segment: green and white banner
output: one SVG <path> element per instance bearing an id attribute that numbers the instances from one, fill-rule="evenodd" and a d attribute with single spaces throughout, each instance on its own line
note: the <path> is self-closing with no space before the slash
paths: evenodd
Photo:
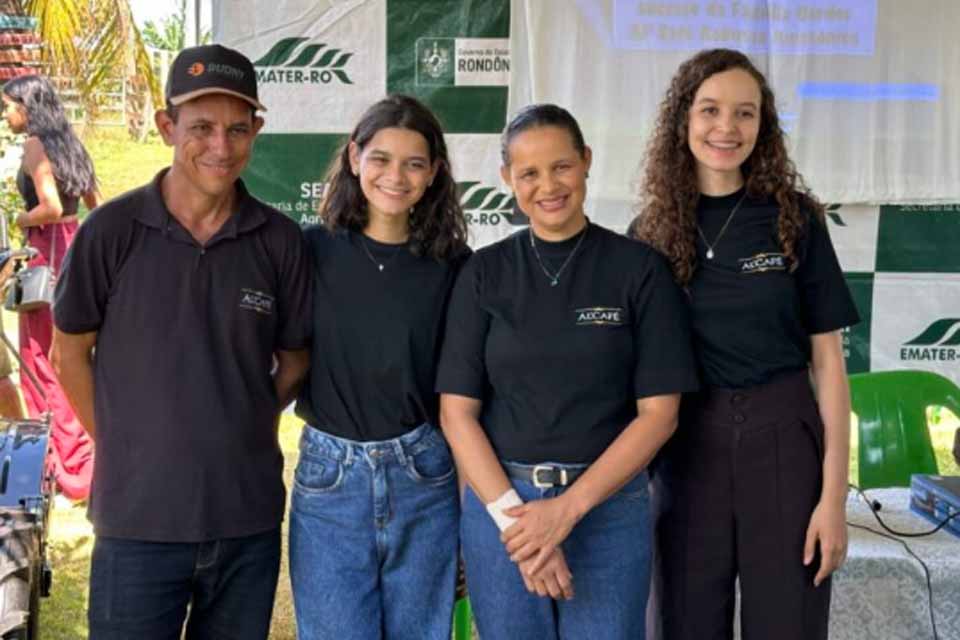
<path id="1" fill-rule="evenodd" d="M 510 111 L 530 101 L 554 101 L 574 110 L 595 153 L 587 212 L 600 224 L 622 231 L 631 218 L 641 157 L 657 105 L 677 64 L 701 46 L 737 46 L 750 52 L 772 80 L 797 163 L 821 196 L 848 204 L 830 206 L 828 226 L 863 321 L 843 334 L 850 372 L 904 368 L 932 369 L 960 381 L 960 205 L 877 206 L 849 202 L 960 202 L 959 155 L 932 133 L 950 130 L 959 113 L 944 108 L 960 83 L 926 53 L 915 55 L 917 42 L 895 26 L 920 19 L 912 7 L 883 0 L 810 0 L 803 11 L 774 11 L 764 0 L 714 1 L 551 0 L 214 0 L 214 39 L 243 51 L 254 61 L 268 113 L 246 178 L 252 191 L 302 224 L 314 224 L 328 164 L 367 106 L 391 92 L 412 93 L 432 108 L 443 123 L 474 247 L 505 237 L 526 223 L 499 175 L 499 135 Z M 934 0 L 942 27 L 960 20 L 960 3 Z M 960 48 L 953 36 L 938 41 L 956 55 Z M 884 54 L 903 49 L 910 55 L 893 58 Z"/>

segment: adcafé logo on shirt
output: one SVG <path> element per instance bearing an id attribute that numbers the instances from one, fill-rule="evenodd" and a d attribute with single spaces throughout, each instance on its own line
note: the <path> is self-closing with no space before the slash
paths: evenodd
<path id="1" fill-rule="evenodd" d="M 589 307 L 575 309 L 576 326 L 598 326 L 607 325 L 620 326 L 625 323 L 625 316 L 623 308 L 619 307 Z"/>
<path id="2" fill-rule="evenodd" d="M 960 360 L 960 318 L 943 318 L 935 321 L 914 338 L 904 343 L 900 350 L 900 359 L 904 361 L 951 362 Z"/>
<path id="3" fill-rule="evenodd" d="M 751 274 L 772 271 L 786 271 L 786 258 L 784 254 L 780 253 L 761 253 L 750 257 L 738 259 L 741 274 Z"/>
<path id="4" fill-rule="evenodd" d="M 272 313 L 274 304 L 274 297 L 263 292 L 247 288 L 242 288 L 241 292 L 239 308 L 252 311 L 269 316 Z"/>

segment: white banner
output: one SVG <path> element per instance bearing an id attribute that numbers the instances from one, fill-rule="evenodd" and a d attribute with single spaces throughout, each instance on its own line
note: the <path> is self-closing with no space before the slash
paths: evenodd
<path id="1" fill-rule="evenodd" d="M 848 272 L 872 272 L 876 269 L 877 245 L 879 228 L 880 210 L 879 206 L 850 205 L 846 206 L 828 205 L 827 220 L 829 232 L 843 271 Z"/>
<path id="2" fill-rule="evenodd" d="M 956 295 L 960 287 L 960 274 L 917 274 L 877 273 L 874 280 L 871 349 L 871 369 L 875 371 L 902 369 L 918 369 L 935 371 L 960 384 L 960 296 Z"/>
<path id="3" fill-rule="evenodd" d="M 219 42 L 242 51 L 253 61 L 257 72 L 261 100 L 268 109 L 264 133 L 340 133 L 350 131 L 364 110 L 386 94 L 386 0 L 276 0 L 256 3 L 251 10 L 237 10 L 243 3 L 214 0 L 214 30 Z"/>
<path id="4" fill-rule="evenodd" d="M 600 199 L 632 200 L 628 186 L 634 179 L 660 102 L 679 64 L 703 48 L 725 47 L 746 50 L 774 88 L 781 121 L 789 136 L 792 156 L 816 194 L 827 202 L 847 203 L 960 202 L 960 69 L 960 41 L 954 32 L 960 21 L 960 3 L 955 0 L 926 0 L 918 3 L 895 0 L 814 0 L 773 2 L 754 0 L 513 0 L 511 18 L 513 65 L 509 111 L 533 102 L 554 102 L 569 109 L 579 119 L 592 146 L 601 152 L 596 169 Z"/>

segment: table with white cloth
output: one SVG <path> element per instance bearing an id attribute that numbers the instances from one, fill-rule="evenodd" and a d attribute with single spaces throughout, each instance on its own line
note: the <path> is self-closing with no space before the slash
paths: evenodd
<path id="1" fill-rule="evenodd" d="M 834 576 L 829 633 L 830 640 L 924 640 L 934 637 L 930 617 L 928 588 L 923 566 L 905 550 L 901 543 L 850 525 L 848 560 Z M 960 640 L 960 538 L 942 530 L 933 535 L 917 538 L 901 538 L 929 568 L 933 597 L 933 608 L 939 640 Z M 930 531 L 935 525 L 909 510 L 910 490 L 905 488 L 868 490 L 867 495 L 881 503 L 879 515 L 888 526 L 897 531 L 914 532 Z M 883 532 L 864 500 L 851 490 L 847 502 L 847 522 Z"/>

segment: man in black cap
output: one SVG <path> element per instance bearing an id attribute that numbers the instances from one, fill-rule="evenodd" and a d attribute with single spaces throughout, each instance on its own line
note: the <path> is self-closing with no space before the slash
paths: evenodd
<path id="1" fill-rule="evenodd" d="M 95 210 L 80 228 L 57 284 L 54 308 L 56 331 L 55 359 L 64 389 L 98 448 L 89 511 L 97 536 L 92 558 L 88 618 L 91 639 L 179 639 L 186 617 L 186 638 L 259 639 L 267 637 L 280 560 L 280 528 L 284 507 L 281 454 L 276 435 L 278 412 L 291 398 L 306 369 L 310 325 L 310 272 L 300 231 L 294 222 L 249 195 L 239 177 L 250 156 L 255 136 L 263 124 L 253 65 L 241 53 L 216 45 L 186 49 L 174 60 L 166 90 L 167 107 L 155 115 L 162 139 L 174 149 L 172 166 L 160 172 L 152 183 L 116 198 Z"/>

